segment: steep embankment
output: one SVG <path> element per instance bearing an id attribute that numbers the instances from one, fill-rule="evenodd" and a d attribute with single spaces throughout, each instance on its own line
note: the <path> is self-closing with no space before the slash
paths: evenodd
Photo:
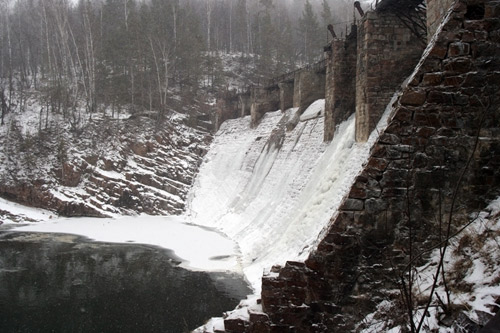
<path id="1" fill-rule="evenodd" d="M 184 209 L 185 199 L 211 138 L 210 134 L 203 130 L 197 130 L 185 125 L 185 116 L 172 111 L 170 119 L 158 120 L 158 114 L 153 112 L 132 115 L 88 114 L 79 110 L 77 122 L 71 120 L 71 114 L 46 113 L 34 95 L 22 110 L 16 109 L 5 116 L 5 125 L 0 126 L 0 196 L 28 205 L 49 209 L 66 216 L 106 216 L 118 214 L 136 214 L 142 212 L 152 214 L 180 214 Z"/>
<path id="2" fill-rule="evenodd" d="M 354 140 L 354 116 L 339 126 L 334 140 L 330 143 L 323 143 L 323 118 L 324 100 L 318 100 L 305 111 L 296 127 L 290 131 L 286 131 L 287 124 L 294 116 L 295 109 L 266 113 L 257 128 L 250 128 L 250 117 L 226 121 L 218 132 L 202 166 L 191 195 L 190 212 L 195 223 L 220 229 L 239 244 L 242 255 L 244 272 L 258 294 L 260 290 L 260 283 L 263 270 L 268 272 L 273 265 L 282 265 L 287 260 L 305 259 L 314 247 L 321 232 L 327 225 L 368 155 L 368 151 L 373 139 L 365 144 L 357 144 Z"/>

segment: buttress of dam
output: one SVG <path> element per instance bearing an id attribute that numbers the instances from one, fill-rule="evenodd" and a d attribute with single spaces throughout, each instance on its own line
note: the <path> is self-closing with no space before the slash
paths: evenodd
<path id="1" fill-rule="evenodd" d="M 261 300 L 263 313 L 249 313 L 249 319 L 225 319 L 225 332 L 358 332 L 362 321 L 383 299 L 399 305 L 401 294 L 388 292 L 401 289 L 397 279 L 387 278 L 408 263 L 408 246 L 425 248 L 436 246 L 436 236 L 441 227 L 437 221 L 450 220 L 457 229 L 466 224 L 470 213 L 483 208 L 500 194 L 500 3 L 493 0 L 427 0 L 425 9 L 419 0 L 380 0 L 374 10 L 366 12 L 345 38 L 334 38 L 325 49 L 324 69 L 309 67 L 295 72 L 291 79 L 218 101 L 218 125 L 225 119 L 251 114 L 252 124 L 257 126 L 263 113 L 293 106 L 304 110 L 314 99 L 325 98 L 324 139 L 330 141 L 337 125 L 354 113 L 356 118 L 356 141 L 365 142 L 375 127 L 395 92 L 400 91 L 386 129 L 382 131 L 372 148 L 369 159 L 347 193 L 318 246 L 304 262 L 289 262 L 274 275 L 263 277 Z M 412 243 L 408 245 L 408 225 L 412 226 Z M 410 15 L 402 15 L 401 9 L 411 11 Z"/>

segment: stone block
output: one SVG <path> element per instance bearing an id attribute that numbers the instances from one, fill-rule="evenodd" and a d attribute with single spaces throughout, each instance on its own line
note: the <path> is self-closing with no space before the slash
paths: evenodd
<path id="1" fill-rule="evenodd" d="M 469 96 L 461 94 L 462 93 L 454 93 L 452 96 L 454 105 L 467 105 L 469 102 Z"/>
<path id="2" fill-rule="evenodd" d="M 457 42 L 453 43 L 450 43 L 448 50 L 448 56 L 451 57 L 464 56 L 469 55 L 470 51 L 470 44 L 462 42 Z"/>
<path id="3" fill-rule="evenodd" d="M 295 332 L 295 330 L 291 328 L 289 327 L 291 326 L 286 325 L 272 324 L 270 327 L 270 333 L 290 333 Z"/>
<path id="4" fill-rule="evenodd" d="M 439 59 L 443 59 L 446 57 L 447 53 L 448 50 L 446 46 L 440 44 L 436 44 L 429 53 L 429 57 L 431 58 L 433 57 Z"/>
<path id="5" fill-rule="evenodd" d="M 452 104 L 453 102 L 453 95 L 452 93 L 436 91 L 431 91 L 428 96 L 427 98 L 427 102 L 429 103 L 444 104 Z"/>
<path id="6" fill-rule="evenodd" d="M 409 169 L 411 168 L 411 164 L 410 159 L 406 158 L 398 160 L 392 160 L 388 167 L 388 169 Z"/>
<path id="7" fill-rule="evenodd" d="M 419 106 L 424 104 L 426 99 L 426 92 L 421 90 L 407 90 L 402 96 L 400 102 L 402 105 Z"/>
<path id="8" fill-rule="evenodd" d="M 422 84 L 425 86 L 435 86 L 441 84 L 443 75 L 441 74 L 443 73 L 427 73 L 423 75 Z"/>
<path id="9" fill-rule="evenodd" d="M 386 155 L 387 159 L 391 160 L 395 159 L 399 159 L 403 157 L 403 155 L 401 151 L 397 149 L 393 146 L 390 146 L 386 147 Z"/>
<path id="10" fill-rule="evenodd" d="M 416 132 L 417 136 L 422 137 L 428 138 L 429 137 L 435 133 L 436 129 L 433 127 L 419 127 Z"/>
<path id="11" fill-rule="evenodd" d="M 367 166 L 368 169 L 373 169 L 382 172 L 386 169 L 389 163 L 386 159 L 376 158 L 371 158 L 368 163 Z"/>
<path id="12" fill-rule="evenodd" d="M 446 71 L 454 73 L 465 73 L 471 71 L 472 67 L 472 63 L 470 59 L 468 58 L 452 58 L 448 59 L 443 60 L 443 69 Z"/>
<path id="13" fill-rule="evenodd" d="M 406 188 L 384 188 L 382 192 L 382 196 L 383 198 L 387 198 L 394 197 L 401 198 L 405 196 L 407 191 Z"/>
<path id="14" fill-rule="evenodd" d="M 446 76 L 444 79 L 444 85 L 447 86 L 451 86 L 458 87 L 461 85 L 465 78 L 463 75 L 458 75 L 460 76 Z"/>
<path id="15" fill-rule="evenodd" d="M 325 253 L 331 252 L 337 248 L 331 244 L 330 244 L 323 242 L 318 245 L 317 250 L 319 252 L 327 252 Z"/>
<path id="16" fill-rule="evenodd" d="M 379 142 L 381 143 L 388 144 L 399 144 L 401 141 L 401 139 L 396 135 L 388 133 L 382 133 L 379 138 Z"/>
<path id="17" fill-rule="evenodd" d="M 363 200 L 347 198 L 343 203 L 340 208 L 341 210 L 352 211 L 359 211 L 363 209 L 364 203 L 363 205 Z"/>
<path id="18" fill-rule="evenodd" d="M 380 182 L 380 186 L 385 189 L 388 188 L 406 187 L 408 182 L 407 178 L 408 176 L 408 170 L 402 169 L 397 170 L 395 169 L 390 169 L 385 172 L 381 181 Z"/>
<path id="19" fill-rule="evenodd" d="M 382 157 L 386 156 L 386 146 L 381 144 L 377 144 L 372 147 L 371 152 L 370 152 L 373 157 Z M 387 130 L 386 131 L 387 133 Z"/>
<path id="20" fill-rule="evenodd" d="M 413 110 L 405 107 L 400 107 L 398 111 L 395 113 L 394 118 L 395 120 L 399 120 L 402 123 L 407 123 L 411 121 L 413 114 Z"/>
<path id="21" fill-rule="evenodd" d="M 240 318 L 236 318 L 238 319 L 225 319 L 224 321 L 225 331 L 228 333 L 244 333 L 249 325 L 249 323 Z"/>
<path id="22" fill-rule="evenodd" d="M 401 152 L 408 153 L 414 152 L 415 148 L 413 145 L 399 144 L 397 145 L 393 145 L 392 147 L 397 150 Z"/>
<path id="23" fill-rule="evenodd" d="M 367 195 L 366 194 L 366 190 L 363 185 L 361 188 L 360 186 L 356 186 L 356 183 L 351 189 L 349 193 L 349 198 L 356 199 L 365 199 Z"/>
<path id="24" fill-rule="evenodd" d="M 380 199 L 370 198 L 372 199 L 367 199 L 365 202 L 365 212 L 369 214 L 378 213 L 387 209 L 387 203 L 384 199 Z"/>
<path id="25" fill-rule="evenodd" d="M 486 81 L 486 77 L 484 74 L 480 73 L 468 73 L 466 76 L 462 85 L 464 87 L 479 87 L 483 86 Z"/>
<path id="26" fill-rule="evenodd" d="M 496 1 L 492 1 L 490 2 L 485 4 L 485 10 L 484 17 L 487 18 L 491 18 L 498 19 L 500 16 L 500 2 Z"/>

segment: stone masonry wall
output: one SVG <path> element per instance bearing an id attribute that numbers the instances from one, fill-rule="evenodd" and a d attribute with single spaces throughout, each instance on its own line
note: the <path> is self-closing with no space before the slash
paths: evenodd
<path id="1" fill-rule="evenodd" d="M 333 39 L 326 54 L 327 61 L 326 68 L 325 99 L 325 115 L 324 120 L 325 124 L 324 141 L 331 141 L 334 135 L 335 127 L 345 120 L 355 112 L 356 68 L 357 46 L 357 27 L 353 24 L 351 32 L 346 39 L 337 38 Z"/>
<path id="2" fill-rule="evenodd" d="M 238 116 L 243 117 L 249 115 L 250 115 L 251 109 L 251 104 L 250 93 L 244 93 L 239 95 L 240 115 Z"/>
<path id="3" fill-rule="evenodd" d="M 250 110 L 252 126 L 256 126 L 266 111 L 267 112 L 279 110 L 280 106 L 280 91 L 277 85 L 274 87 L 268 88 L 252 87 L 251 90 L 251 110 Z"/>
<path id="4" fill-rule="evenodd" d="M 251 314 L 249 323 L 240 323 L 239 328 L 227 332 L 352 332 L 361 330 L 356 325 L 383 300 L 399 302 L 398 272 L 408 261 L 409 230 L 412 230 L 413 250 L 417 251 L 439 243 L 439 221 L 451 217 L 453 228 L 458 228 L 468 221 L 468 213 L 485 207 L 490 200 L 500 195 L 500 15 L 500 1 L 459 0 L 437 39 L 422 58 L 402 94 L 397 101 L 388 126 L 373 146 L 369 160 L 340 207 L 323 239 L 305 263 L 289 262 L 279 271 L 279 275 L 263 277 L 262 303 L 265 314 Z M 484 16 L 465 19 L 473 6 L 484 6 Z M 405 318 L 402 307 L 391 312 L 391 318 Z M 390 318 L 377 318 L 382 321 Z"/>
<path id="5" fill-rule="evenodd" d="M 293 107 L 294 85 L 293 81 L 291 82 L 282 82 L 277 85 L 279 85 L 280 93 L 280 110 L 283 112 L 292 107 Z"/>
<path id="6" fill-rule="evenodd" d="M 234 92 L 226 91 L 223 96 L 218 98 L 217 100 L 215 116 L 212 120 L 214 127 L 215 131 L 217 131 L 225 120 L 237 118 L 239 116 L 238 107 L 238 97 Z"/>
<path id="7" fill-rule="evenodd" d="M 361 142 L 366 141 L 369 135 L 374 128 L 394 92 L 402 83 L 405 78 L 410 74 L 421 55 L 423 48 L 422 44 L 418 39 L 397 16 L 389 12 L 382 12 L 370 11 L 364 16 L 358 28 L 358 50 L 356 84 L 356 141 Z"/>
<path id="8" fill-rule="evenodd" d="M 304 110 L 313 102 L 318 99 L 325 98 L 325 72 L 320 72 L 315 69 L 304 69 L 295 73 L 294 86 L 293 107 L 300 107 L 299 113 Z"/>
<path id="9" fill-rule="evenodd" d="M 429 42 L 435 32 L 438 26 L 442 21 L 445 15 L 455 0 L 426 0 L 427 8 L 427 34 Z"/>

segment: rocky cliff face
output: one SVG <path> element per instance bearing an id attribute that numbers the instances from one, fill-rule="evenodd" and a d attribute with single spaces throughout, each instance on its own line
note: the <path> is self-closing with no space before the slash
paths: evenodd
<path id="1" fill-rule="evenodd" d="M 7 124 L 1 128 L 0 140 L 2 144 L 0 178 L 0 196 L 28 205 L 46 208 L 65 216 L 103 216 L 115 214 L 134 214 L 143 212 L 150 214 L 177 214 L 183 211 L 187 193 L 211 139 L 210 134 L 203 130 L 196 130 L 185 125 L 181 116 L 158 122 L 156 114 L 140 114 L 121 119 L 94 115 L 92 120 L 87 121 L 76 131 L 71 131 L 60 121 L 53 119 L 48 126 L 34 126 L 28 122 L 33 112 L 28 109 L 23 113 L 8 114 Z"/>

